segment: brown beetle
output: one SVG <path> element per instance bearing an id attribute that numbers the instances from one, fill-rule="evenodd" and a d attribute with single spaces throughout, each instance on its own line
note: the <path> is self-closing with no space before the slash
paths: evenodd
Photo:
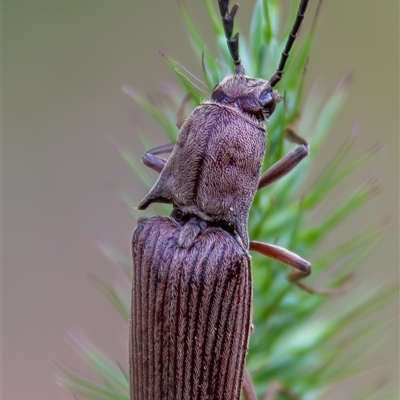
<path id="1" fill-rule="evenodd" d="M 170 217 L 154 217 L 139 223 L 133 234 L 132 250 L 133 254 L 132 315 L 130 338 L 130 361 L 131 399 L 239 399 L 243 383 L 244 369 L 251 323 L 251 307 L 252 289 L 249 250 L 254 250 L 296 268 L 294 282 L 310 273 L 310 263 L 280 246 L 248 240 L 247 228 L 249 210 L 256 191 L 272 183 L 292 170 L 309 153 L 309 146 L 302 138 L 298 139 L 299 147 L 279 161 L 260 176 L 266 145 L 266 134 L 264 123 L 273 112 L 281 97 L 274 88 L 281 78 L 291 48 L 295 40 L 309 0 L 301 0 L 297 16 L 276 72 L 269 81 L 246 76 L 239 57 L 238 34 L 232 37 L 233 22 L 238 6 L 228 10 L 229 0 L 219 0 L 219 7 L 229 48 L 237 73 L 224 79 L 214 88 L 210 98 L 198 106 L 182 124 L 176 144 L 153 149 L 143 156 L 143 164 L 161 173 L 156 183 L 137 208 L 144 209 L 154 202 L 171 203 L 174 208 Z M 157 155 L 172 148 L 171 156 L 166 161 Z"/>

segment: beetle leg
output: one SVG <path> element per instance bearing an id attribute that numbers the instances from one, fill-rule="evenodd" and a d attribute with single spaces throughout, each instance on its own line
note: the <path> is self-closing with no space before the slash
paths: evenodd
<path id="1" fill-rule="evenodd" d="M 256 241 L 250 241 L 249 249 L 256 251 L 266 256 L 276 260 L 280 262 L 293 267 L 297 270 L 301 272 L 302 276 L 304 277 L 308 276 L 311 272 L 311 264 L 307 261 L 303 259 L 299 256 L 282 247 L 275 245 L 265 243 Z"/>
<path id="2" fill-rule="evenodd" d="M 299 400 L 298 396 L 294 394 L 286 388 L 279 382 L 275 381 L 271 383 L 269 388 L 266 394 L 265 395 L 264 400 L 275 400 L 280 394 L 291 400 Z"/>
<path id="3" fill-rule="evenodd" d="M 258 189 L 265 187 L 279 179 L 288 173 L 304 158 L 309 154 L 309 145 L 307 141 L 299 135 L 297 133 L 292 127 L 287 127 L 284 134 L 286 140 L 292 143 L 299 145 L 299 147 L 284 157 L 269 168 L 261 177 L 259 183 Z"/>
<path id="4" fill-rule="evenodd" d="M 259 189 L 263 188 L 285 176 L 288 173 L 295 167 L 309 154 L 309 146 L 306 142 L 285 156 L 270 167 L 260 178 L 258 188 Z"/>
<path id="5" fill-rule="evenodd" d="M 308 145 L 308 142 L 296 132 L 293 128 L 289 126 L 289 127 L 286 128 L 284 135 L 285 139 L 290 142 L 293 143 L 300 145 Z"/>
<path id="6" fill-rule="evenodd" d="M 243 385 L 242 390 L 244 399 L 247 400 L 257 400 L 257 396 L 253 382 L 247 367 L 245 367 L 243 379 Z"/>
<path id="7" fill-rule="evenodd" d="M 142 163 L 146 166 L 150 168 L 159 173 L 161 172 L 164 167 L 166 163 L 166 160 L 162 158 L 155 156 L 149 152 L 146 152 L 142 157 Z"/>
<path id="8" fill-rule="evenodd" d="M 296 271 L 292 271 L 288 276 L 288 280 L 296 285 L 303 290 L 311 294 L 334 295 L 344 294 L 348 292 L 348 285 L 345 284 L 351 277 L 351 275 L 345 276 L 343 280 L 345 282 L 343 285 L 336 289 L 325 288 L 313 287 L 300 281 L 306 277 L 302 272 Z"/>
<path id="9" fill-rule="evenodd" d="M 170 152 L 173 150 L 175 143 L 160 146 L 152 149 L 146 152 L 142 157 L 142 163 L 146 166 L 150 168 L 159 173 L 161 172 L 164 167 L 166 163 L 166 160 L 162 158 L 157 156 L 159 154 Z"/>
<path id="10" fill-rule="evenodd" d="M 333 295 L 346 293 L 348 288 L 344 285 L 337 289 L 321 288 L 314 288 L 300 281 L 310 275 L 311 271 L 311 264 L 296 254 L 284 248 L 279 246 L 256 241 L 250 241 L 249 250 L 253 250 L 284 264 L 291 266 L 297 270 L 288 274 L 288 280 L 296 285 L 301 289 L 313 294 Z M 349 278 L 348 276 L 345 281 Z"/>

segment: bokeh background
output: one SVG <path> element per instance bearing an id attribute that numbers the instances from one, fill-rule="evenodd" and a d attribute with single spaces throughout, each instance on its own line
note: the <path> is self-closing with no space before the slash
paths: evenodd
<path id="1" fill-rule="evenodd" d="M 87 278 L 90 272 L 104 279 L 115 279 L 115 272 L 93 243 L 95 236 L 129 254 L 131 233 L 136 223 L 119 195 L 124 194 L 138 201 L 146 193 L 109 139 L 117 140 L 135 151 L 138 157 L 143 153 L 131 120 L 134 104 L 119 88 L 126 83 L 144 94 L 154 91 L 157 83 L 174 78 L 168 66 L 157 50 L 164 45 L 171 55 L 200 77 L 200 62 L 192 56 L 175 0 L 156 1 L 58 0 L 2 0 L 2 35 L 3 39 L 2 78 L 3 135 L 2 166 L 2 394 L 3 400 L 22 399 L 72 399 L 71 395 L 56 386 L 53 377 L 57 370 L 55 361 L 86 372 L 73 349 L 67 332 L 83 332 L 99 348 L 125 365 L 127 361 L 127 334 L 125 324 L 106 300 Z M 392 226 L 382 244 L 359 270 L 358 277 L 370 276 L 378 281 L 388 277 L 398 281 L 399 247 L 398 217 L 399 197 L 399 5 L 397 0 L 325 0 L 307 76 L 308 87 L 316 77 L 330 91 L 345 72 L 354 71 L 353 80 L 347 105 L 333 126 L 323 150 L 319 156 L 321 168 L 349 131 L 355 120 L 361 124 L 362 134 L 351 156 L 360 155 L 378 140 L 383 142 L 383 148 L 374 158 L 370 168 L 358 177 L 363 180 L 370 174 L 377 176 L 383 186 L 380 194 L 332 233 L 327 248 L 341 242 L 343 238 L 377 225 L 388 216 L 392 216 Z M 394 389 L 398 384 L 398 323 L 388 321 L 384 347 L 376 351 L 377 362 L 386 365 L 388 378 Z M 212 42 L 211 26 L 203 2 L 187 0 L 188 9 L 207 42 Z M 243 34 L 247 31 L 254 2 L 242 0 L 238 20 Z M 142 121 L 157 146 L 166 143 L 161 129 L 142 114 Z M 322 214 L 331 208 L 327 202 Z"/>

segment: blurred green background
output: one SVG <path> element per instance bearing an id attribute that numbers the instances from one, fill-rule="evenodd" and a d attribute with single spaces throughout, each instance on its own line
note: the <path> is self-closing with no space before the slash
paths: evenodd
<path id="1" fill-rule="evenodd" d="M 154 91 L 157 83 L 173 78 L 170 69 L 157 50 L 164 45 L 173 57 L 197 75 L 201 76 L 200 63 L 192 55 L 175 1 L 36 0 L 32 1 L 4 0 L 2 4 L 3 76 L 2 104 L 3 108 L 2 190 L 3 194 L 2 281 L 3 372 L 2 393 L 4 399 L 51 399 L 72 398 L 55 385 L 52 374 L 57 371 L 54 359 L 85 373 L 70 345 L 67 332 L 82 330 L 93 343 L 125 365 L 127 361 L 127 334 L 125 324 L 107 301 L 87 279 L 88 272 L 110 279 L 118 279 L 108 262 L 93 244 L 94 235 L 129 254 L 131 233 L 136 223 L 118 194 L 125 193 L 139 201 L 145 192 L 108 138 L 116 140 L 135 150 L 139 158 L 143 151 L 132 125 L 134 103 L 120 90 L 121 84 L 128 84 L 143 93 Z M 308 86 L 317 78 L 330 91 L 345 72 L 354 71 L 353 79 L 347 106 L 334 126 L 319 158 L 322 166 L 342 141 L 355 121 L 360 121 L 362 132 L 352 156 L 360 155 L 377 141 L 383 141 L 384 147 L 374 158 L 371 169 L 358 174 L 359 181 L 371 175 L 378 177 L 382 185 L 381 193 L 331 234 L 327 248 L 379 223 L 391 215 L 393 224 L 383 243 L 359 271 L 355 282 L 367 276 L 380 282 L 389 275 L 398 280 L 399 248 L 398 215 L 399 197 L 399 5 L 397 0 L 325 0 L 307 75 Z M 376 364 L 387 364 L 388 378 L 394 388 L 398 383 L 398 324 L 388 322 L 386 348 L 376 350 Z M 188 9 L 207 42 L 213 43 L 205 5 L 200 1 L 187 1 Z M 247 32 L 254 1 L 242 1 L 237 20 L 243 34 Z M 164 144 L 166 139 L 160 128 L 142 113 L 141 117 L 156 145 Z M 326 213 L 336 201 L 332 195 L 332 204 L 326 203 L 320 214 Z M 346 195 L 346 187 L 334 192 L 338 196 Z M 306 22 L 311 21 L 311 9 Z"/>

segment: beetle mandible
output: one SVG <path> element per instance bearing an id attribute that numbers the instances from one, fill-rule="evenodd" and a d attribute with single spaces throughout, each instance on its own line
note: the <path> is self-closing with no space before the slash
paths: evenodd
<path id="1" fill-rule="evenodd" d="M 251 323 L 251 266 L 248 250 L 254 250 L 296 268 L 294 282 L 310 273 L 310 263 L 293 253 L 279 246 L 249 240 L 247 230 L 249 210 L 256 191 L 272 183 L 288 173 L 310 152 L 306 140 L 298 138 L 298 147 L 260 175 L 266 143 L 265 123 L 282 98 L 274 88 L 282 77 L 287 60 L 307 8 L 308 0 L 301 0 L 296 18 L 276 71 L 268 81 L 247 76 L 239 57 L 239 35 L 232 36 L 234 19 L 238 6 L 228 9 L 229 0 L 219 0 L 219 7 L 228 46 L 235 65 L 235 74 L 226 77 L 214 88 L 210 97 L 193 110 L 181 127 L 175 145 L 156 148 L 143 155 L 143 163 L 160 174 L 154 186 L 139 204 L 138 209 L 144 209 L 154 202 L 171 203 L 174 208 L 170 217 L 153 217 L 139 223 L 133 234 L 132 247 L 133 258 L 132 307 L 132 318 L 130 330 L 130 371 L 132 399 L 239 399 L 243 381 L 243 374 Z M 167 161 L 157 155 L 173 149 Z"/>

